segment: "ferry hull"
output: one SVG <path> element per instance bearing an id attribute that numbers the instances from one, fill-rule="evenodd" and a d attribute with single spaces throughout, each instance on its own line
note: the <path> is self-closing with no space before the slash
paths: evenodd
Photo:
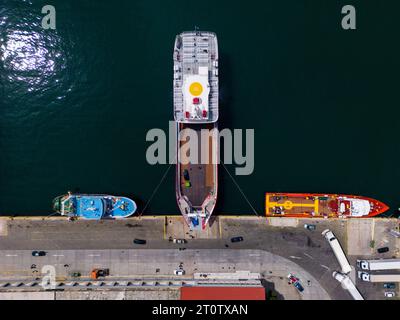
<path id="1" fill-rule="evenodd" d="M 266 216 L 273 217 L 318 218 L 367 218 L 376 216 L 383 213 L 389 209 L 387 205 L 377 200 L 367 197 L 350 195 L 330 194 L 306 193 L 265 193 L 265 212 Z"/>
<path id="2" fill-rule="evenodd" d="M 205 229 L 215 207 L 217 199 L 217 151 L 218 137 L 203 138 L 202 133 L 206 131 L 216 131 L 219 116 L 218 43 L 216 33 L 196 30 L 182 33 L 176 36 L 173 55 L 174 67 L 173 81 L 174 101 L 174 117 L 177 128 L 177 154 L 176 177 L 176 197 L 179 209 L 191 229 Z M 190 129 L 192 136 L 188 137 L 190 151 L 185 148 L 187 143 L 180 140 L 180 135 Z M 192 144 L 191 140 L 197 140 L 197 144 Z M 203 158 L 208 158 L 205 162 Z"/>

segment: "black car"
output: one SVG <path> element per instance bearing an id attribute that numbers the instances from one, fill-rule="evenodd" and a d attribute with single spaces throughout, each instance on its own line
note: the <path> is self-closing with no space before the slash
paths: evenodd
<path id="1" fill-rule="evenodd" d="M 387 247 L 381 247 L 383 248 L 378 248 L 377 251 L 379 253 L 384 253 L 389 251 L 389 248 Z"/>
<path id="2" fill-rule="evenodd" d="M 46 252 L 44 251 L 32 251 L 32 256 L 45 256 L 46 254 Z"/>
<path id="3" fill-rule="evenodd" d="M 395 283 L 384 283 L 383 287 L 386 289 L 395 289 L 396 286 Z"/>
<path id="4" fill-rule="evenodd" d="M 185 169 L 183 173 L 184 179 L 187 181 L 191 180 L 190 179 L 189 173 L 187 169 Z"/>
<path id="5" fill-rule="evenodd" d="M 140 239 L 134 239 L 133 242 L 134 244 L 138 244 L 142 245 L 146 244 L 146 240 Z"/>
<path id="6" fill-rule="evenodd" d="M 235 237 L 231 238 L 231 242 L 233 243 L 236 242 L 240 242 L 244 240 L 242 236 L 237 236 L 239 237 Z"/>
<path id="7" fill-rule="evenodd" d="M 312 231 L 316 230 L 316 225 L 312 224 L 304 224 L 304 228 L 309 230 Z"/>
<path id="8" fill-rule="evenodd" d="M 104 277 L 109 276 L 109 269 L 99 269 L 97 273 L 98 276 L 100 277 Z"/>

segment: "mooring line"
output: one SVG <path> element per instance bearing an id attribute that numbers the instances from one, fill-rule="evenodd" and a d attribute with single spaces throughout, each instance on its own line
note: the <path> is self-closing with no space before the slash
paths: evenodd
<path id="1" fill-rule="evenodd" d="M 258 216 L 259 216 L 258 212 L 257 212 L 248 199 L 238 184 L 228 170 L 222 160 L 220 161 L 222 165 L 227 172 L 230 177 L 238 189 L 249 205 L 252 209 L 254 213 Z"/>
<path id="2" fill-rule="evenodd" d="M 145 206 L 141 212 L 138 216 L 138 217 L 142 216 L 145 210 L 148 206 L 152 200 L 154 196 L 157 192 L 159 188 L 165 179 L 172 165 L 174 165 L 174 163 L 170 163 L 168 167 L 163 176 L 156 187 L 153 191 L 152 195 L 151 196 L 147 202 Z"/>
<path id="3" fill-rule="evenodd" d="M 54 212 L 56 213 L 52 213 L 47 216 L 46 217 L 46 218 L 49 217 L 53 216 L 58 214 L 58 212 Z"/>

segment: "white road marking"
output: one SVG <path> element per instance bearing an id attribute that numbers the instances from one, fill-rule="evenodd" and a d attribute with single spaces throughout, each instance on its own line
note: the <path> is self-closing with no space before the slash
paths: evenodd
<path id="1" fill-rule="evenodd" d="M 258 257 L 261 255 L 259 254 L 249 254 L 249 256 L 253 256 Z"/>
<path id="2" fill-rule="evenodd" d="M 314 259 L 312 256 L 306 253 L 303 253 L 303 254 L 311 259 Z"/>
<path id="3" fill-rule="evenodd" d="M 94 257 L 98 257 L 101 255 L 99 254 L 90 254 L 87 256 Z"/>
<path id="4" fill-rule="evenodd" d="M 301 257 L 293 256 L 289 256 L 290 258 L 295 259 L 303 259 Z"/>
<path id="5" fill-rule="evenodd" d="M 325 265 L 323 265 L 321 264 L 320 266 L 327 269 L 328 270 L 330 270 L 330 268 Z"/>
<path id="6" fill-rule="evenodd" d="M 15 257 L 19 255 L 13 254 L 15 255 L 8 254 L 5 256 L 10 257 Z"/>
<path id="7" fill-rule="evenodd" d="M 52 255 L 55 257 L 64 257 L 64 255 Z"/>

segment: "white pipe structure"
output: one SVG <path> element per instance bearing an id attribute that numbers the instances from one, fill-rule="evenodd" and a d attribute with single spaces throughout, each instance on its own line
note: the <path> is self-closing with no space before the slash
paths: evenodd
<path id="1" fill-rule="evenodd" d="M 334 235 L 333 232 L 328 229 L 327 229 L 322 232 L 322 234 L 326 239 L 330 245 L 341 267 L 342 272 L 343 274 L 347 274 L 351 272 L 351 267 L 341 246 L 339 242 Z"/>
<path id="2" fill-rule="evenodd" d="M 335 271 L 332 273 L 333 277 L 341 283 L 342 288 L 343 288 L 349 291 L 349 292 L 355 300 L 364 300 L 364 299 L 354 284 L 348 276 L 339 272 Z"/>

